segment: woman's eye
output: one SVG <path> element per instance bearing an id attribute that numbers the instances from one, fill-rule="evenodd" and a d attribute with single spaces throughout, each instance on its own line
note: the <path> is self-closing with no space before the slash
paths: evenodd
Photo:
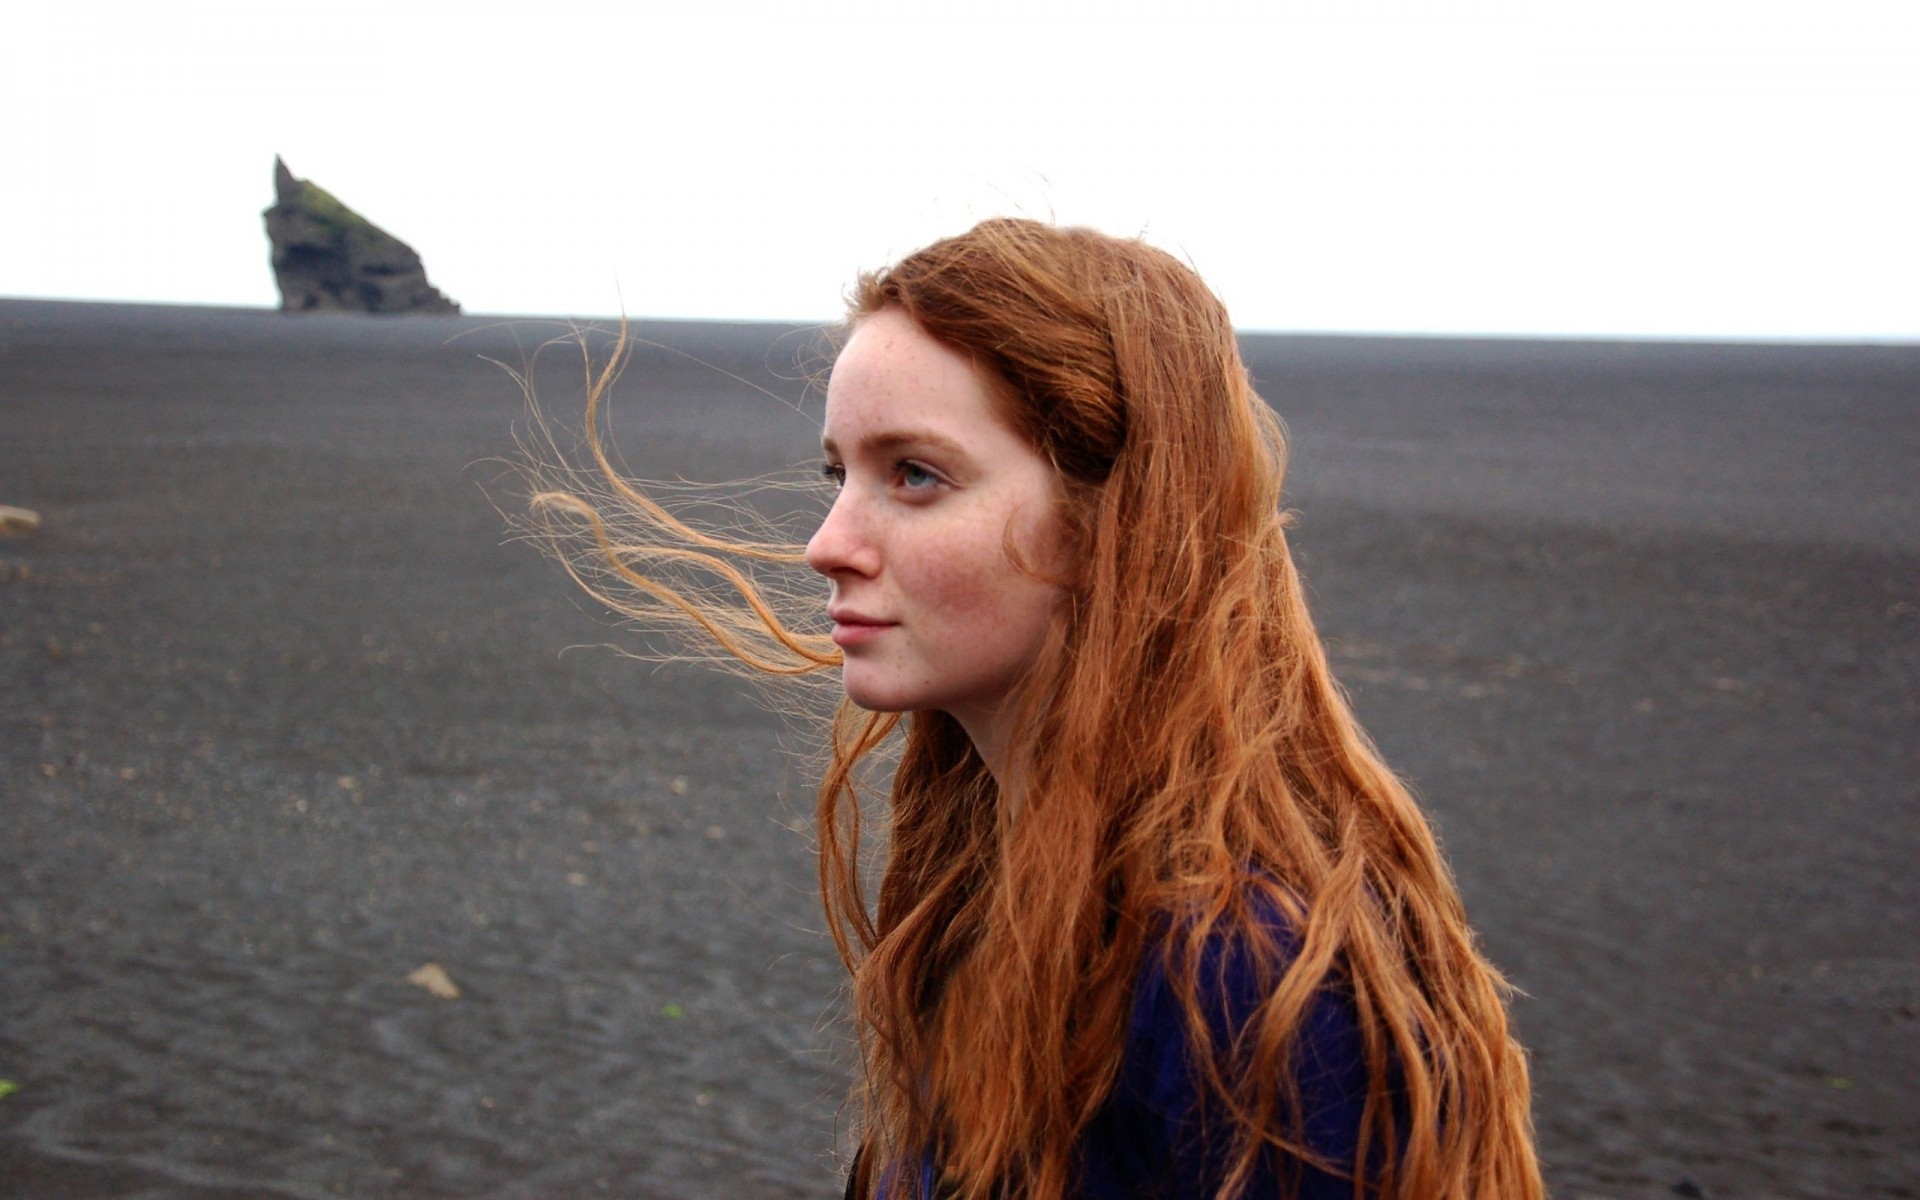
<path id="1" fill-rule="evenodd" d="M 939 477 L 926 467 L 914 461 L 908 460 L 902 462 L 898 468 L 899 477 L 903 485 L 910 490 L 918 490 L 930 487 L 940 482 Z"/>
<path id="2" fill-rule="evenodd" d="M 825 461 L 821 466 L 822 476 L 837 490 L 844 486 L 846 473 L 843 465 Z"/>

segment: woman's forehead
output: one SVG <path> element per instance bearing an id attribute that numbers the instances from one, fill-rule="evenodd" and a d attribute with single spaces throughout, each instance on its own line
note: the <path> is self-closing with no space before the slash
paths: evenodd
<path id="1" fill-rule="evenodd" d="M 980 374 L 967 359 L 931 337 L 898 310 L 882 310 L 863 319 L 836 362 L 829 376 L 823 441 L 847 450 L 855 444 L 925 440 L 965 443 L 1006 429 Z"/>

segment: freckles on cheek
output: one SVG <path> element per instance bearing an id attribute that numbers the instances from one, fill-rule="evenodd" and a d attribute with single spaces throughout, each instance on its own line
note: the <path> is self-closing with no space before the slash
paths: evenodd
<path id="1" fill-rule="evenodd" d="M 938 606 L 951 617 L 964 619 L 988 615 L 1003 603 L 1016 575 L 999 539 L 995 538 L 990 544 L 982 542 L 956 547 L 954 553 L 942 558 L 928 576 L 929 594 L 937 599 Z"/>

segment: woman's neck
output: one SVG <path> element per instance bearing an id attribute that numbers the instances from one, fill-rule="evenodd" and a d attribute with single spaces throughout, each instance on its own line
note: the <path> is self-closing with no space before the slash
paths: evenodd
<path id="1" fill-rule="evenodd" d="M 995 782 L 1001 804 L 1009 816 L 1018 812 L 1024 792 L 1026 771 L 1013 763 L 1011 730 L 1003 712 L 997 711 L 981 713 L 955 711 L 950 714 L 962 727 Z"/>

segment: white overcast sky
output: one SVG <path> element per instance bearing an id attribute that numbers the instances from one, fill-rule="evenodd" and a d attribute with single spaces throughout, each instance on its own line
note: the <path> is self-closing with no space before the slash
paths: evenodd
<path id="1" fill-rule="evenodd" d="M 851 276 L 982 217 L 1013 212 L 1143 235 L 1193 261 L 1248 329 L 1920 340 L 1920 4 L 1905 0 L 1317 0 L 1164 4 L 1030 0 L 931 4 L 763 0 L 754 3 L 40 3 L 13 6 L 0 28 L 0 295 L 275 305 L 260 211 L 270 203 L 273 154 L 418 249 L 434 282 L 473 313 L 830 319 Z"/>

